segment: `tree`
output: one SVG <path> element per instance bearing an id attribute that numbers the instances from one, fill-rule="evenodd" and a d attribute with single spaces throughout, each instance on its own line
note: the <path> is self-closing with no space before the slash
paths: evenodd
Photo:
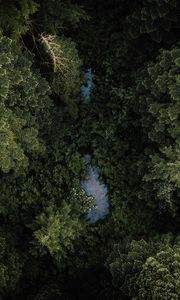
<path id="1" fill-rule="evenodd" d="M 13 235 L 12 231 L 8 232 L 6 227 L 1 226 L 0 231 L 0 294 L 3 296 L 7 294 L 11 294 L 16 291 L 16 288 L 19 281 L 22 275 L 25 259 L 25 257 L 18 248 L 16 239 Z"/>
<path id="2" fill-rule="evenodd" d="M 148 241 L 142 240 L 136 241 L 132 241 L 126 244 L 124 250 L 121 244 L 114 245 L 113 250 L 108 259 L 107 264 L 113 277 L 113 283 L 117 290 L 121 290 L 126 295 L 135 299 L 174 299 L 178 299 L 179 295 L 179 278 L 180 266 L 179 261 L 180 257 L 179 246 L 179 238 L 174 239 L 173 234 L 166 234 L 168 235 L 158 236 Z"/>
<path id="3" fill-rule="evenodd" d="M 34 19 L 35 25 L 36 23 L 36 28 L 38 28 L 40 32 L 47 32 L 54 35 L 55 34 L 59 34 L 70 29 L 74 29 L 75 28 L 79 25 L 82 20 L 86 20 L 88 18 L 84 9 L 83 10 L 83 6 L 73 2 L 70 0 L 52 0 L 54 1 L 48 0 L 36 0 L 35 2 L 39 5 L 39 9 Z M 48 6 L 48 11 L 47 9 Z"/>
<path id="4" fill-rule="evenodd" d="M 27 52 L 23 54 L 19 48 L 12 40 L 1 36 L 0 39 L 0 45 L 1 53 L 0 58 L 1 62 L 0 83 L 1 106 L 0 127 L 0 133 L 1 137 L 0 146 L 0 167 L 2 171 L 7 173 L 11 170 L 17 171 L 28 166 L 28 159 L 29 155 L 35 155 L 42 152 L 46 149 L 42 140 L 42 132 L 43 128 L 47 128 L 50 122 L 50 118 L 51 102 L 48 96 L 49 87 L 45 79 L 41 77 L 38 71 L 32 69 L 32 59 Z M 12 70 L 14 70 L 13 75 Z"/>
<path id="5" fill-rule="evenodd" d="M 144 263 L 149 256 L 155 253 L 155 248 L 153 243 L 149 243 L 144 240 L 136 241 L 134 240 L 129 243 L 127 243 L 124 250 L 123 249 L 122 245 L 118 244 L 114 245 L 113 250 L 111 254 L 108 259 L 108 263 L 113 279 L 113 283 L 116 288 L 123 290 L 124 294 L 128 295 L 132 297 L 136 295 L 138 289 L 137 280 L 139 273 L 142 269 Z"/>
<path id="6" fill-rule="evenodd" d="M 37 3 L 34 2 L 36 1 L 30 0 L 11 0 L 7 2 L 8 1 L 1 0 L 0 3 L 0 27 L 3 32 L 4 35 L 15 39 L 19 38 L 28 31 L 31 26 L 31 22 L 30 17 L 31 16 L 37 11 L 38 7 Z"/>
<path id="7" fill-rule="evenodd" d="M 49 56 L 51 75 L 51 86 L 52 92 L 56 93 L 60 98 L 67 106 L 69 111 L 73 115 L 77 115 L 78 106 L 77 105 L 77 96 L 80 92 L 81 79 L 80 72 L 82 62 L 79 57 L 75 44 L 73 41 L 64 37 L 59 38 L 59 37 L 48 34 L 49 35 L 41 35 L 40 41 L 44 49 L 44 52 Z"/>
<path id="8" fill-rule="evenodd" d="M 140 1 L 142 2 L 137 1 L 131 5 L 130 3 L 130 12 L 126 19 L 126 26 L 128 33 L 131 38 L 136 38 L 144 34 L 148 34 L 154 41 L 159 43 L 162 41 L 169 43 L 175 42 L 177 38 L 176 33 L 176 29 L 179 25 L 179 14 L 178 12 L 180 8 L 177 0 L 170 1 L 162 0 L 163 1 L 153 0 L 147 1 Z"/>
<path id="9" fill-rule="evenodd" d="M 179 46 L 178 45 L 171 50 L 162 50 L 157 62 L 149 64 L 142 72 L 137 83 L 137 98 L 139 96 L 139 111 L 141 115 L 141 122 L 144 133 L 152 146 L 150 151 L 146 148 L 144 153 L 149 153 L 148 173 L 144 175 L 144 181 L 152 187 L 150 187 L 154 193 L 159 205 L 160 210 L 170 210 L 174 215 L 178 207 L 177 200 L 180 185 L 179 178 L 179 127 L 178 117 L 179 107 L 179 95 L 180 91 L 178 71 L 180 52 Z M 147 193 L 150 193 L 149 188 Z"/>
<path id="10" fill-rule="evenodd" d="M 139 286 L 138 295 L 138 299 L 154 299 L 152 300 L 159 299 L 170 299 L 174 300 L 179 299 L 180 295 L 180 248 L 175 245 L 174 247 L 168 246 L 163 248 L 154 256 L 147 259 L 145 263 L 137 281 Z"/>
<path id="11" fill-rule="evenodd" d="M 67 257 L 68 253 L 73 253 L 73 243 L 79 236 L 82 230 L 82 226 L 78 219 L 78 216 L 72 216 L 71 209 L 70 205 L 65 203 L 62 207 L 61 210 L 57 210 L 57 208 L 50 206 L 43 212 L 37 216 L 35 221 L 33 225 L 34 232 L 34 236 L 37 241 L 37 246 L 42 254 L 49 252 L 52 257 L 59 262 L 63 260 Z"/>

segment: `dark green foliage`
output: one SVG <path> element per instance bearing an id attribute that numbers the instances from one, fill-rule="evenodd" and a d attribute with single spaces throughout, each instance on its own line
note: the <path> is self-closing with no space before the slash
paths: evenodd
<path id="1" fill-rule="evenodd" d="M 52 79 L 51 88 L 53 92 L 60 96 L 61 100 L 67 105 L 68 109 L 71 114 L 76 116 L 78 108 L 77 105 L 77 95 L 79 95 L 81 82 L 80 73 L 81 61 L 78 54 L 75 44 L 72 40 L 65 38 L 58 38 L 57 36 L 47 35 L 46 36 L 42 35 L 40 40 L 45 52 L 46 52 L 49 57 L 50 63 L 51 63 L 52 75 L 51 74 Z"/>
<path id="2" fill-rule="evenodd" d="M 68 252 L 73 253 L 73 241 L 78 238 L 82 230 L 82 226 L 78 220 L 78 214 L 73 219 L 72 209 L 70 205 L 64 204 L 60 211 L 55 207 L 49 206 L 46 211 L 37 216 L 33 225 L 34 235 L 37 242 L 37 246 L 40 250 L 41 255 L 46 254 L 47 251 L 59 262 L 67 257 Z"/>
<path id="3" fill-rule="evenodd" d="M 179 140 L 180 136 L 179 117 L 180 106 L 179 97 L 179 90 L 180 86 L 178 80 L 178 60 L 180 53 L 178 46 L 169 51 L 162 51 L 158 58 L 157 63 L 151 64 L 142 72 L 137 82 L 137 88 L 136 90 L 140 105 L 139 107 L 139 111 L 141 115 L 141 123 L 144 132 L 152 146 L 150 152 L 146 147 L 145 153 L 149 155 L 150 161 L 148 164 L 148 168 L 149 172 L 144 176 L 144 180 L 152 191 L 154 192 L 156 200 L 161 210 L 171 210 L 172 214 L 176 213 L 178 206 L 177 197 L 180 186 L 179 177 L 180 179 L 179 166 Z"/>
<path id="4" fill-rule="evenodd" d="M 1 227 L 0 240 L 0 294 L 2 295 L 6 295 L 6 293 L 10 293 L 15 289 L 17 284 L 21 277 L 22 276 L 25 257 L 17 248 L 17 243 L 14 236 L 13 237 L 12 231 L 10 232 L 7 231 L 6 227 Z"/>
<path id="5" fill-rule="evenodd" d="M 70 0 L 35 0 L 39 7 L 39 11 L 35 17 L 35 22 L 36 28 L 42 32 L 44 32 L 52 34 L 56 34 L 56 33 L 69 30 L 69 28 L 73 28 L 77 26 L 78 26 L 82 19 L 83 20 L 87 20 L 88 18 L 83 8 L 83 6 L 78 5 L 72 1 Z"/>
<path id="6" fill-rule="evenodd" d="M 45 151 L 45 147 L 41 137 L 42 135 L 42 130 L 48 127 L 51 121 L 50 116 L 51 102 L 47 94 L 49 89 L 48 85 L 45 79 L 41 77 L 38 71 L 34 70 L 28 53 L 22 54 L 14 42 L 1 36 L 0 44 L 1 52 L 0 61 L 1 59 L 1 77 L 0 81 L 1 107 L 0 128 L 1 126 L 0 157 L 0 167 L 2 171 L 7 173 L 11 170 L 19 171 L 18 170 L 27 166 L 29 161 L 28 157 Z"/>
<path id="7" fill-rule="evenodd" d="M 179 11 L 180 9 L 178 1 L 174 0 L 167 1 L 165 0 L 160 1 L 158 0 L 149 0 L 147 1 L 135 1 L 130 9 L 130 13 L 126 19 L 126 25 L 128 29 L 128 33 L 131 38 L 136 38 L 144 34 L 149 34 L 152 39 L 156 42 L 160 43 L 162 40 L 168 43 L 174 42 L 177 38 L 175 29 L 179 27 Z"/>
<path id="8" fill-rule="evenodd" d="M 180 48 L 179 43 L 180 9 L 179 2 L 175 0 L 122 1 L 68 0 L 55 1 L 27 0 L 0 1 L 0 189 L 0 298 L 4 300 L 105 299 L 138 299 L 142 300 L 179 299 L 180 258 L 178 233 L 180 207 L 179 203 L 180 173 L 179 167 L 180 133 L 179 119 L 180 105 Z M 93 164 L 99 165 L 101 178 L 107 185 L 110 204 L 110 213 L 105 219 L 94 224 L 89 224 L 86 215 L 95 205 L 95 200 L 82 190 L 80 183 L 87 170 L 83 158 L 86 153 L 91 154 Z M 91 67 L 93 72 L 94 86 L 89 103 L 85 103 L 80 91 L 82 83 L 86 84 L 83 70 Z"/>
<path id="9" fill-rule="evenodd" d="M 147 259 L 139 276 L 138 281 L 139 289 L 138 293 L 139 295 L 139 299 L 172 299 L 174 300 L 179 299 L 180 295 L 179 281 L 180 275 L 180 249 L 176 247 L 171 247 L 167 246 L 159 251 L 156 255 Z"/>
<path id="10" fill-rule="evenodd" d="M 134 240 L 126 244 L 125 249 L 119 244 L 113 246 L 113 251 L 108 260 L 110 270 L 113 277 L 113 283 L 115 287 L 119 288 L 126 294 L 132 296 L 136 295 L 138 287 L 137 284 L 137 279 L 144 263 L 149 256 L 155 253 L 155 248 L 152 242 L 148 243 L 144 240 L 136 241 Z"/>
<path id="11" fill-rule="evenodd" d="M 113 277 L 113 283 L 116 288 L 122 290 L 124 294 L 128 295 L 134 299 L 179 299 L 179 283 L 180 261 L 180 251 L 178 242 L 178 238 L 175 242 L 171 235 L 166 235 L 161 237 L 157 237 L 147 243 L 145 240 L 135 241 L 126 244 L 125 250 L 121 245 L 115 245 L 111 254 L 108 260 L 108 265 Z"/>
<path id="12" fill-rule="evenodd" d="M 0 27 L 4 34 L 12 37 L 16 39 L 18 37 L 27 32 L 27 31 L 31 25 L 31 23 L 30 16 L 36 12 L 38 8 L 38 4 L 31 0 L 8 0 L 10 1 L 1 0 L 0 3 Z"/>

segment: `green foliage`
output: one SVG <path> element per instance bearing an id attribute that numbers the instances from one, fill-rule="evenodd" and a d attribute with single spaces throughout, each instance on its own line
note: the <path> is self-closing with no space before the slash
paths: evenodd
<path id="1" fill-rule="evenodd" d="M 36 300 L 67 299 L 179 299 L 180 258 L 179 243 L 173 236 L 179 229 L 179 189 L 180 185 L 179 162 L 180 139 L 179 116 L 180 83 L 179 68 L 180 64 L 179 31 L 179 4 L 177 0 L 115 1 L 28 0 L 0 1 L 0 124 L 0 221 L 0 296 L 2 300 L 32 299 Z M 95 224 L 89 224 L 85 214 L 95 207 L 95 200 L 84 192 L 80 185 L 85 169 L 83 158 L 85 153 L 90 153 L 94 164 L 100 168 L 103 181 L 107 184 L 109 191 L 110 213 L 106 219 Z M 85 105 L 79 92 L 83 79 L 82 68 L 92 67 L 94 78 L 94 89 L 89 103 Z M 174 234 L 164 235 L 167 231 Z"/>
<path id="2" fill-rule="evenodd" d="M 126 244 L 125 249 L 121 244 L 114 245 L 113 250 L 108 259 L 107 265 L 110 269 L 113 279 L 113 283 L 116 288 L 121 290 L 125 294 L 134 299 L 179 299 L 179 275 L 180 269 L 179 258 L 180 260 L 178 239 L 174 242 L 173 236 L 168 234 L 161 237 L 157 237 L 147 242 L 145 240 L 133 241 Z"/>
<path id="3" fill-rule="evenodd" d="M 171 247 L 167 246 L 159 251 L 156 255 L 147 259 L 139 276 L 138 281 L 139 289 L 138 294 L 138 298 L 141 299 L 172 299 L 174 300 L 179 299 L 180 295 L 180 287 L 179 289 L 180 284 L 179 279 L 180 281 L 180 249 L 177 247 Z"/>
<path id="4" fill-rule="evenodd" d="M 0 80 L 1 107 L 0 126 L 0 133 L 1 137 L 0 146 L 0 166 L 2 171 L 6 173 L 12 170 L 17 171 L 27 166 L 29 155 L 35 155 L 44 151 L 44 146 L 41 137 L 40 138 L 42 128 L 48 127 L 50 120 L 50 116 L 49 111 L 51 107 L 51 102 L 47 94 L 49 89 L 47 82 L 40 75 L 38 71 L 32 69 L 32 64 L 27 52 L 23 55 L 14 42 L 1 36 L 0 41 L 0 46 L 1 52 L 0 59 L 1 63 Z"/>
<path id="5" fill-rule="evenodd" d="M 37 216 L 34 225 L 34 235 L 38 242 L 37 246 L 39 247 L 42 254 L 46 254 L 47 250 L 58 262 L 66 258 L 68 253 L 73 253 L 73 241 L 79 237 L 82 227 L 79 221 L 77 216 L 72 217 L 72 208 L 65 203 L 61 210 L 57 210 L 57 208 L 50 206 L 46 209 L 46 211 Z"/>
<path id="6" fill-rule="evenodd" d="M 126 25 L 128 29 L 128 33 L 131 38 L 136 38 L 143 34 L 149 34 L 154 41 L 159 43 L 163 40 L 170 43 L 176 39 L 176 36 L 173 29 L 179 27 L 179 17 L 178 13 L 180 8 L 178 1 L 174 0 L 170 1 L 162 0 L 164 1 L 154 0 L 135 2 L 130 9 L 130 14 L 126 18 Z"/>
<path id="7" fill-rule="evenodd" d="M 57 0 L 50 1 L 48 0 L 44 1 L 38 0 L 11 0 L 7 1 L 1 0 L 0 3 L 0 26 L 3 31 L 3 34 L 15 38 L 15 39 L 20 37 L 27 32 L 33 30 L 40 32 L 48 32 L 52 34 L 57 33 L 60 31 L 66 30 L 70 27 L 74 28 L 78 26 L 81 20 L 88 20 L 88 17 L 85 12 L 82 6 L 72 3 L 68 0 L 59 1 Z"/>
<path id="8" fill-rule="evenodd" d="M 79 206 L 80 204 L 80 210 L 82 213 L 86 213 L 90 211 L 96 207 L 96 203 L 94 198 L 92 196 L 88 196 L 83 189 L 80 189 L 80 185 L 78 184 L 77 183 L 77 187 L 74 187 L 71 192 L 70 197 L 70 202 L 74 203 L 74 206 L 76 202 Z"/>
<path id="9" fill-rule="evenodd" d="M 16 286 L 22 275 L 22 271 L 24 264 L 24 258 L 21 254 L 16 248 L 16 243 L 13 237 L 12 233 L 7 232 L 5 228 L 6 227 L 2 228 L 1 227 L 0 240 L 0 291 L 1 295 L 6 294 L 7 291 L 11 292 L 15 290 Z"/>
<path id="10" fill-rule="evenodd" d="M 41 32 L 48 32 L 51 34 L 55 34 L 64 30 L 67 30 L 72 27 L 73 28 L 77 27 L 81 21 L 82 20 L 87 20 L 88 18 L 82 6 L 72 2 L 71 0 L 44 0 L 37 0 L 34 2 L 37 2 L 39 6 L 39 10 L 37 15 L 36 17 L 38 21 L 36 21 L 38 28 L 42 28 Z"/>
<path id="11" fill-rule="evenodd" d="M 113 279 L 113 283 L 116 287 L 120 287 L 123 292 L 128 295 L 132 297 L 132 296 L 136 295 L 138 287 L 137 284 L 137 279 L 144 263 L 150 255 L 154 254 L 155 250 L 153 243 L 148 243 L 144 240 L 136 241 L 134 240 L 126 244 L 125 249 L 123 249 L 122 245 L 117 244 L 113 246 L 113 251 L 108 259 L 109 266 Z"/>
<path id="12" fill-rule="evenodd" d="M 144 133 L 146 134 L 149 140 L 156 150 L 149 153 L 150 162 L 148 164 L 148 168 L 149 172 L 144 176 L 144 181 L 152 184 L 151 188 L 154 192 L 159 202 L 160 209 L 165 209 L 170 210 L 175 214 L 177 207 L 177 203 L 176 196 L 180 187 L 179 176 L 180 178 L 179 167 L 179 134 L 180 130 L 179 125 L 179 112 L 180 108 L 179 95 L 178 70 L 177 62 L 180 54 L 179 48 L 178 46 L 169 51 L 162 51 L 156 62 L 149 65 L 141 74 L 138 80 L 137 91 L 137 97 L 139 94 L 139 110 L 141 114 L 141 121 Z M 144 152 L 148 153 L 147 148 Z"/>
<path id="13" fill-rule="evenodd" d="M 28 0 L 11 0 L 7 1 L 1 0 L 0 3 L 0 27 L 2 30 L 4 35 L 10 36 L 14 38 L 18 38 L 23 34 L 27 32 L 31 26 L 31 22 L 30 17 L 32 15 L 37 11 L 38 7 L 38 5 L 34 2 L 36 1 Z"/>
<path id="14" fill-rule="evenodd" d="M 56 36 L 48 35 L 42 35 L 40 40 L 45 52 L 49 57 L 50 62 L 52 71 L 52 77 L 51 88 L 53 92 L 60 96 L 61 100 L 66 104 L 71 115 L 77 115 L 77 109 L 78 111 L 77 102 L 77 95 L 79 94 L 81 82 L 80 69 L 82 63 L 78 55 L 75 43 L 71 40 L 63 37 L 60 38 Z"/>

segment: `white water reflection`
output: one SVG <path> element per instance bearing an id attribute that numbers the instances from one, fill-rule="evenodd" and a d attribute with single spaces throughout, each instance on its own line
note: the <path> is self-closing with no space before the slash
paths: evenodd
<path id="1" fill-rule="evenodd" d="M 109 212 L 108 190 L 107 186 L 99 180 L 99 170 L 96 166 L 92 166 L 91 162 L 91 158 L 90 155 L 85 155 L 85 162 L 87 166 L 87 168 L 88 178 L 84 180 L 81 181 L 81 187 L 84 189 L 88 196 L 92 196 L 95 198 L 96 202 L 96 208 L 91 210 L 87 215 L 90 221 L 90 223 L 94 223 L 101 219 L 103 219 Z"/>

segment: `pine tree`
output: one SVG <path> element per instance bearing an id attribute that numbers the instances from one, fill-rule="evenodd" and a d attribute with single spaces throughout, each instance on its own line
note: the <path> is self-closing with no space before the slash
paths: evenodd
<path id="1" fill-rule="evenodd" d="M 6 173 L 12 170 L 18 171 L 27 167 L 29 155 L 37 155 L 37 153 L 42 153 L 45 149 L 42 139 L 42 133 L 43 129 L 48 127 L 50 120 L 50 116 L 51 102 L 48 96 L 49 87 L 46 81 L 42 78 L 37 70 L 33 70 L 32 65 L 32 56 L 31 58 L 27 52 L 23 54 L 17 45 L 10 39 L 0 36 L 0 47 L 1 51 L 0 58 L 1 63 L 0 72 L 0 90 L 1 100 L 0 133 L 1 137 L 0 142 L 0 167 L 2 171 Z"/>
<path id="2" fill-rule="evenodd" d="M 36 12 L 38 8 L 38 4 L 34 2 L 36 1 L 30 0 L 11 0 L 7 1 L 1 0 L 0 3 L 0 27 L 4 35 L 15 39 L 15 40 L 19 38 L 29 30 L 31 26 L 31 21 L 30 17 Z"/>
<path id="3" fill-rule="evenodd" d="M 117 290 L 121 290 L 126 295 L 135 299 L 145 300 L 146 299 L 152 300 L 161 299 L 179 299 L 179 292 L 180 294 L 179 285 L 180 259 L 179 236 L 175 239 L 172 234 L 167 234 L 162 236 L 158 236 L 146 242 L 145 240 L 133 241 L 131 243 L 127 243 L 124 250 L 121 244 L 114 245 L 113 250 L 107 261 L 107 265 L 110 269 L 113 279 L 113 283 Z"/>
<path id="4" fill-rule="evenodd" d="M 172 247 L 168 246 L 163 248 L 154 256 L 147 259 L 139 276 L 138 281 L 139 288 L 138 295 L 138 299 L 157 300 L 159 299 L 177 300 L 180 298 L 180 250 L 177 246 Z"/>
<path id="5" fill-rule="evenodd" d="M 68 253 L 73 253 L 73 241 L 78 238 L 82 230 L 82 226 L 78 219 L 78 216 L 73 216 L 71 206 L 65 203 L 60 210 L 52 206 L 50 206 L 43 212 L 37 216 L 35 221 L 32 226 L 34 230 L 34 236 L 37 241 L 36 247 L 39 248 L 41 255 L 45 254 L 49 252 L 52 257 L 59 263 L 67 257 Z"/>

